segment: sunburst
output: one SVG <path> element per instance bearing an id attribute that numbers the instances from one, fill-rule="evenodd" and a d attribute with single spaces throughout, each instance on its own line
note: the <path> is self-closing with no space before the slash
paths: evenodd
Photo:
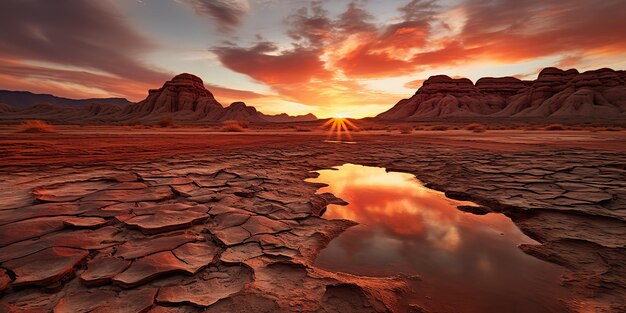
<path id="1" fill-rule="evenodd" d="M 325 129 L 328 128 L 327 137 L 328 140 L 335 140 L 340 142 L 348 141 L 352 143 L 353 139 L 351 131 L 358 131 L 359 129 L 354 123 L 347 118 L 345 114 L 337 114 L 336 116 L 330 119 L 321 126 Z"/>

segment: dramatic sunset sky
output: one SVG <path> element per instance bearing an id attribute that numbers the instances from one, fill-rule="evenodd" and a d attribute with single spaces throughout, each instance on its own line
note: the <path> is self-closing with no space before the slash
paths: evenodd
<path id="1" fill-rule="evenodd" d="M 483 76 L 507 76 L 534 79 L 541 68 L 551 66 L 583 70 L 604 67 L 626 70 L 626 0 L 498 0 L 384 1 L 215 0 L 1 0 L 0 5 L 0 89 L 25 90 L 74 98 L 120 96 L 136 102 L 147 96 L 147 89 L 160 87 L 164 81 L 181 72 L 188 72 L 199 76 L 222 104 L 242 100 L 266 113 L 315 114 L 322 118 L 344 112 L 353 117 L 371 116 L 388 109 L 400 99 L 412 95 L 424 79 L 436 74 L 467 77 L 473 80 Z"/>

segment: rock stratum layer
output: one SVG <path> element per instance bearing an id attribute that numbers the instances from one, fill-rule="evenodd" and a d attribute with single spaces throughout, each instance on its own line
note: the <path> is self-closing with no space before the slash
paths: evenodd
<path id="1" fill-rule="evenodd" d="M 0 120 L 11 121 L 27 119 L 41 119 L 54 122 L 89 123 L 126 122 L 130 121 L 155 122 L 164 117 L 171 116 L 175 122 L 220 122 L 228 120 L 248 121 L 256 123 L 312 121 L 317 119 L 313 114 L 290 116 L 286 114 L 268 115 L 259 112 L 253 107 L 241 102 L 235 102 L 225 108 L 218 102 L 210 91 L 205 88 L 202 79 L 187 72 L 176 76 L 164 84 L 161 88 L 149 90 L 147 98 L 137 103 L 128 105 L 122 108 L 113 103 L 96 101 L 73 107 L 49 102 L 36 104 L 25 108 L 19 108 L 18 106 L 0 103 Z"/>
<path id="2" fill-rule="evenodd" d="M 576 69 L 562 70 L 552 67 L 541 70 L 536 81 L 523 81 L 513 77 L 481 78 L 474 84 L 467 78 L 453 78 L 443 75 L 433 76 L 426 80 L 421 88 L 410 98 L 401 100 L 391 109 L 378 115 L 376 119 L 411 121 L 437 118 L 472 117 L 517 118 L 584 119 L 626 118 L 626 71 L 617 71 L 606 68 L 580 73 Z"/>

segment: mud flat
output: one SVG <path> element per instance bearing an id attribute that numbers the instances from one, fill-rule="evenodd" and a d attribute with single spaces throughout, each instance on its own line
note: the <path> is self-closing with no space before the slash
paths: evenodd
<path id="1" fill-rule="evenodd" d="M 316 257 L 330 242 L 356 223 L 321 216 L 328 205 L 344 203 L 332 194 L 316 192 L 324 185 L 304 181 L 317 175 L 314 171 L 350 163 L 414 174 L 430 188 L 445 192 L 449 198 L 474 202 L 482 207 L 476 213 L 498 212 L 510 218 L 522 232 L 537 242 L 519 246 L 524 253 L 553 264 L 563 273 L 559 280 L 568 295 L 558 299 L 566 309 L 575 312 L 614 312 L 626 309 L 626 263 L 626 132 L 550 131 L 493 131 L 477 134 L 465 131 L 418 132 L 408 135 L 368 132 L 354 133 L 355 145 L 324 141 L 324 134 L 287 132 L 230 134 L 208 133 L 201 129 L 133 132 L 112 128 L 66 127 L 53 134 L 16 134 L 2 128 L 0 135 L 0 311 L 17 312 L 413 312 L 443 311 L 468 312 L 461 302 L 452 308 L 427 292 L 438 283 L 418 275 L 401 274 L 373 277 L 324 270 L 315 266 Z"/>

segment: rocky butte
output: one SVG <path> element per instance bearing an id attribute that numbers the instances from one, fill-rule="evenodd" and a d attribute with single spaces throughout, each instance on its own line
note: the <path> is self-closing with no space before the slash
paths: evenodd
<path id="1" fill-rule="evenodd" d="M 535 81 L 523 81 L 513 77 L 481 78 L 474 84 L 467 78 L 454 79 L 444 75 L 431 76 L 412 97 L 400 101 L 389 110 L 378 115 L 376 119 L 385 120 L 410 121 L 441 118 L 466 117 L 568 119 L 591 119 L 622 118 L 626 117 L 626 72 L 606 68 L 580 73 L 576 69 L 564 70 L 551 67 L 542 70 Z"/>

